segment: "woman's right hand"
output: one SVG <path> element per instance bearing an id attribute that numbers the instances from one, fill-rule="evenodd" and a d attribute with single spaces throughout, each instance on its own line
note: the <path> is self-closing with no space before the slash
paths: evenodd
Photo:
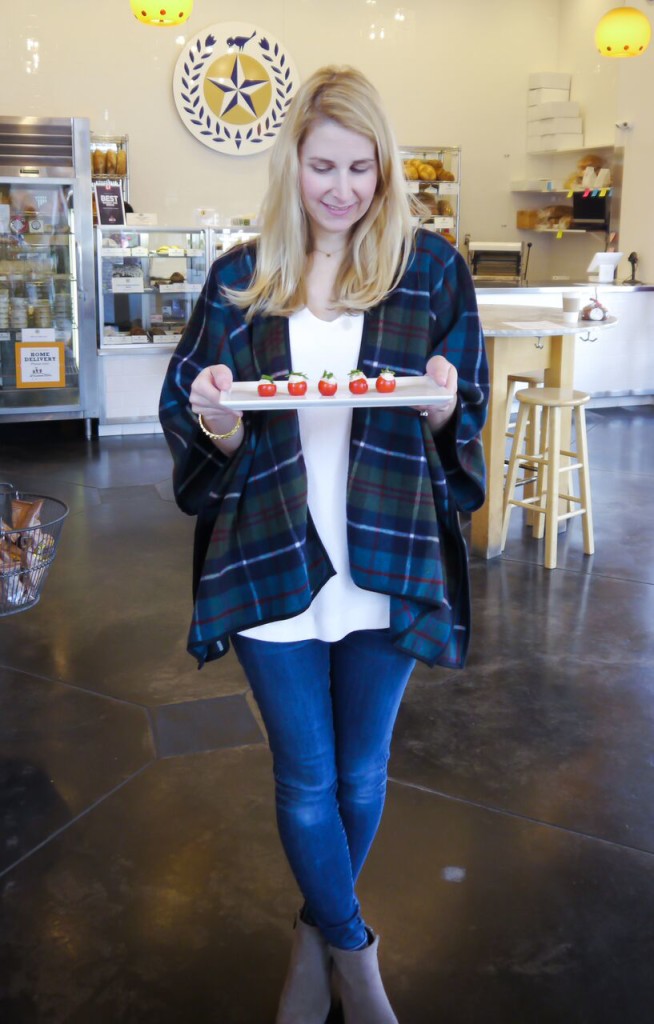
<path id="1" fill-rule="evenodd" d="M 198 416 L 202 416 L 203 423 L 210 432 L 216 434 L 227 434 L 241 420 L 242 412 L 222 407 L 223 394 L 230 390 L 233 382 L 233 376 L 229 367 L 223 364 L 218 364 L 203 369 L 193 381 L 190 392 L 190 403 L 192 411 Z M 223 440 L 214 442 L 223 452 L 234 451 L 241 443 L 243 436 L 243 428 L 241 427 L 232 436 Z"/>

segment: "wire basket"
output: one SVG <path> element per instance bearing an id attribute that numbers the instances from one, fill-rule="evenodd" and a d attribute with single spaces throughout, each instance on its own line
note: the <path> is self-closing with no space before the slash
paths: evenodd
<path id="1" fill-rule="evenodd" d="M 63 524 L 69 510 L 65 503 L 57 499 L 36 494 L 15 491 L 8 485 L 2 484 L 0 491 L 0 617 L 26 610 L 37 604 L 56 553 Z M 12 510 L 25 509 L 28 505 L 32 506 L 32 514 L 38 507 L 38 513 L 32 516 L 32 525 L 13 528 L 11 524 L 17 521 L 17 514 L 12 515 Z"/>

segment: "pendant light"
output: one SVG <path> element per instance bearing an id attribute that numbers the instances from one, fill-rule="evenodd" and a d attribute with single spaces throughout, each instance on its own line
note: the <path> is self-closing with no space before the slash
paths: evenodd
<path id="1" fill-rule="evenodd" d="M 189 18 L 193 8 L 193 0 L 130 0 L 132 12 L 139 21 L 147 25 L 163 27 L 179 26 Z"/>
<path id="2" fill-rule="evenodd" d="M 649 21 L 645 14 L 633 7 L 626 6 L 612 9 L 603 16 L 597 26 L 595 33 L 595 41 L 599 52 L 602 56 L 618 58 L 623 57 L 636 57 L 642 54 L 648 47 L 651 36 L 651 29 Z"/>

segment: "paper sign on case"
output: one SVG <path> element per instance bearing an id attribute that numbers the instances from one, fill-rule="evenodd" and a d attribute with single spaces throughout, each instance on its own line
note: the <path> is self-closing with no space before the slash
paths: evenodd
<path id="1" fill-rule="evenodd" d="M 65 347 L 63 342 L 15 342 L 16 386 L 20 388 L 58 388 L 65 387 Z"/>

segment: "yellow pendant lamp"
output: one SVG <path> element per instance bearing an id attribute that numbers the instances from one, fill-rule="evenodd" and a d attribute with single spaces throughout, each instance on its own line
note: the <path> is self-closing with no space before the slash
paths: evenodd
<path id="1" fill-rule="evenodd" d="M 162 27 L 180 26 L 189 18 L 193 8 L 193 0 L 130 0 L 132 12 L 137 19 L 144 24 Z"/>
<path id="2" fill-rule="evenodd" d="M 598 24 L 595 33 L 595 41 L 600 54 L 607 57 L 635 57 L 641 55 L 648 47 L 651 36 L 651 27 L 648 19 L 641 11 L 629 6 L 612 9 L 604 15 Z"/>

